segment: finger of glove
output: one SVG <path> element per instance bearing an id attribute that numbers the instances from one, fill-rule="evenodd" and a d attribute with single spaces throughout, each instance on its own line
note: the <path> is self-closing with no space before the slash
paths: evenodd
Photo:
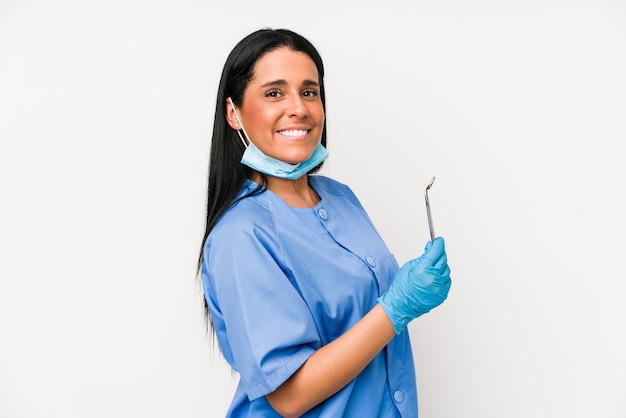
<path id="1" fill-rule="evenodd" d="M 422 313 L 428 312 L 431 309 L 441 304 L 447 298 L 450 286 L 446 285 L 431 285 L 429 288 L 422 292 L 409 295 L 405 304 L 414 314 L 416 316 Z"/>
<path id="2" fill-rule="evenodd" d="M 446 283 L 450 282 L 450 268 L 446 263 L 440 270 L 434 266 L 427 267 L 423 270 L 426 272 L 432 277 L 432 283 Z"/>
<path id="3" fill-rule="evenodd" d="M 429 240 L 429 241 L 426 242 L 424 249 L 425 252 L 427 252 L 434 243 L 438 243 L 438 245 L 443 245 L 445 248 L 445 241 L 443 237 L 439 236 L 440 237 L 436 237 L 434 241 Z"/>
<path id="4" fill-rule="evenodd" d="M 399 282 L 409 280 L 410 272 L 414 267 L 414 262 L 419 262 L 417 258 L 416 260 L 411 260 L 404 264 L 396 274 L 395 277 L 394 282 L 398 281 Z"/>
<path id="5" fill-rule="evenodd" d="M 447 254 L 444 252 L 441 256 L 435 263 L 432 267 L 432 268 L 440 274 L 444 274 L 444 272 L 447 268 L 449 271 L 448 267 Z"/>
<path id="6" fill-rule="evenodd" d="M 446 277 L 448 282 L 451 282 L 450 273 L 450 269 L 448 265 L 446 264 L 444 271 L 440 274 L 444 277 Z"/>
<path id="7" fill-rule="evenodd" d="M 433 242 L 429 241 L 426 243 L 424 253 L 420 256 L 405 263 L 405 266 L 409 264 L 411 268 L 419 267 L 423 268 L 427 266 L 432 265 L 436 262 L 437 254 L 443 239 L 441 238 L 436 238 L 435 242 L 437 242 L 438 247 L 433 249 Z M 427 260 L 423 260 L 430 254 L 431 258 Z"/>
<path id="8" fill-rule="evenodd" d="M 424 289 L 432 298 L 437 299 L 445 300 L 451 286 L 451 279 L 449 275 L 443 275 L 431 274 L 432 281 L 428 284 L 428 289 Z"/>
<path id="9" fill-rule="evenodd" d="M 442 237 L 437 237 L 428 248 L 420 259 L 420 264 L 423 266 L 434 266 L 439 261 L 441 257 L 445 255 L 445 246 L 444 241 Z"/>

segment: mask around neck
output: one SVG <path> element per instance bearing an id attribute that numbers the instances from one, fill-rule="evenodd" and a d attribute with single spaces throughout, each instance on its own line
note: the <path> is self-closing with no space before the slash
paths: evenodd
<path id="1" fill-rule="evenodd" d="M 261 151 L 250 141 L 241 159 L 241 163 L 255 170 L 264 174 L 280 178 L 292 180 L 298 179 L 323 162 L 328 156 L 328 152 L 321 143 L 317 146 L 311 156 L 305 161 L 294 165 L 287 163 L 266 155 Z"/>

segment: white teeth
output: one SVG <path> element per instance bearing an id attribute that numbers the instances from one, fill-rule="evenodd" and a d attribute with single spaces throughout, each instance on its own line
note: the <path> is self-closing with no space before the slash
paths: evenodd
<path id="1" fill-rule="evenodd" d="M 306 130 L 287 130 L 283 131 L 280 131 L 281 134 L 287 136 L 293 137 L 306 135 L 309 132 Z"/>

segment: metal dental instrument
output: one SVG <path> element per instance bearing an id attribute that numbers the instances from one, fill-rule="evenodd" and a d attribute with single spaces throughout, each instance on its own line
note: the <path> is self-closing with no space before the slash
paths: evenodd
<path id="1" fill-rule="evenodd" d="M 432 218 L 429 200 L 428 193 L 428 191 L 432 186 L 434 182 L 435 178 L 434 176 L 431 181 L 427 186 L 425 190 L 425 201 L 428 221 L 431 240 L 432 241 L 436 240 L 435 239 L 435 234 L 433 226 Z"/>

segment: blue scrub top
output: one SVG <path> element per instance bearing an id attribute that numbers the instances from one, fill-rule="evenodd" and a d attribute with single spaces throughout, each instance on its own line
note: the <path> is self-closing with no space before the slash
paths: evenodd
<path id="1" fill-rule="evenodd" d="M 315 351 L 343 334 L 376 305 L 378 297 L 387 290 L 398 268 L 398 264 L 379 235 L 359 201 L 347 186 L 323 176 L 309 176 L 309 182 L 322 199 L 314 208 L 292 208 L 270 190 L 240 200 L 220 218 L 206 240 L 202 270 L 202 282 L 217 338 L 223 355 L 241 378 L 227 417 L 279 417 L 265 397 L 291 376 Z M 406 330 L 394 338 L 353 381 L 336 394 L 306 413 L 303 417 L 417 417 L 417 398 L 413 358 L 408 334 Z M 249 193 L 259 185 L 247 180 L 239 196 Z"/>

